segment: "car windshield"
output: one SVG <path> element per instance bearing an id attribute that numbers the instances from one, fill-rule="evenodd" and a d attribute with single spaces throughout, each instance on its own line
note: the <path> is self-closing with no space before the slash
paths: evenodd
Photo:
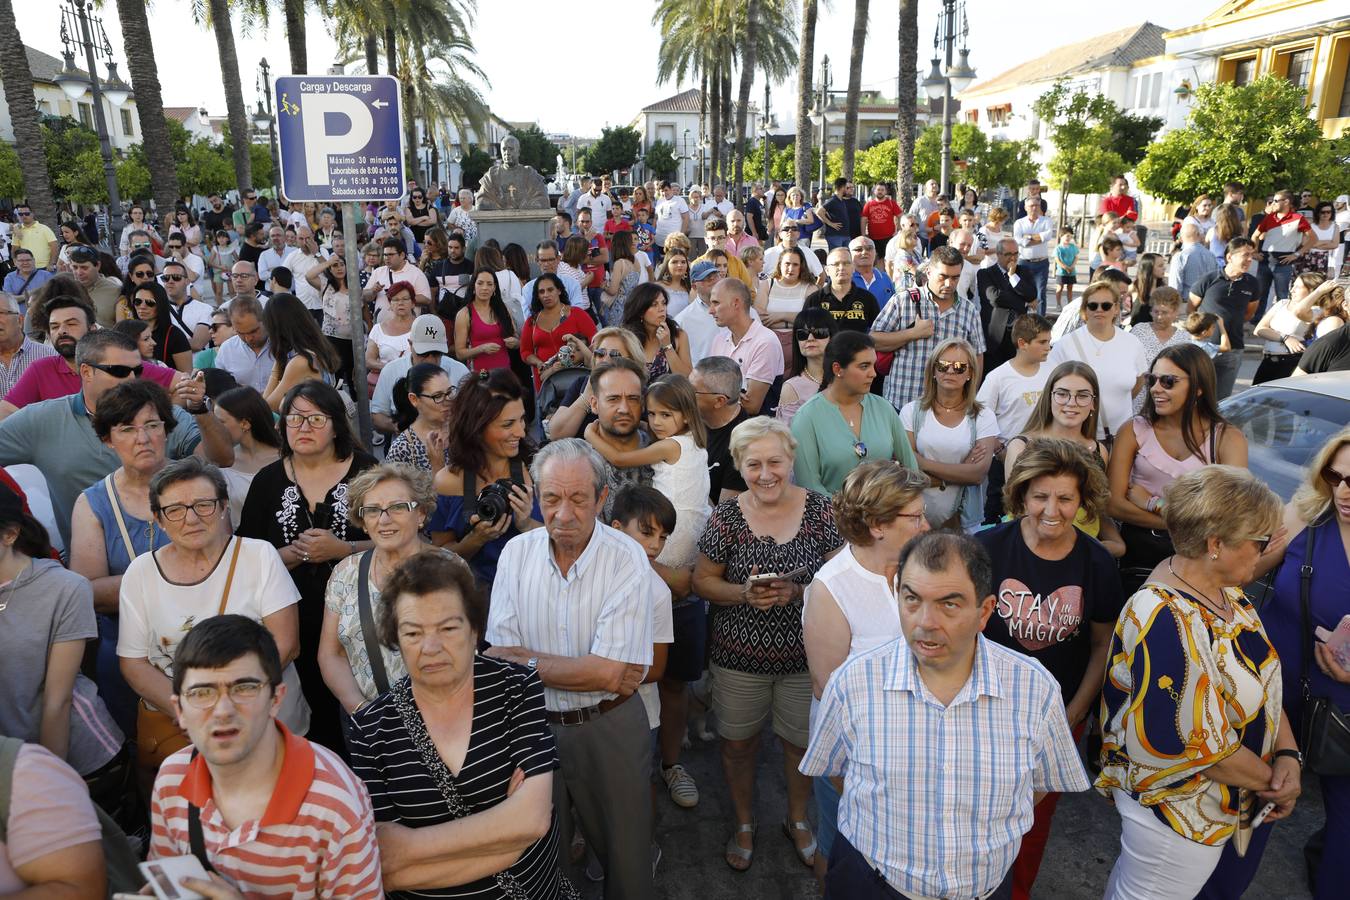
<path id="1" fill-rule="evenodd" d="M 1289 500 L 1303 479 L 1305 467 L 1317 451 L 1350 420 L 1350 401 L 1302 390 L 1258 387 L 1230 397 L 1220 405 L 1224 416 L 1243 431 L 1249 441 L 1249 468 L 1285 500 Z"/>

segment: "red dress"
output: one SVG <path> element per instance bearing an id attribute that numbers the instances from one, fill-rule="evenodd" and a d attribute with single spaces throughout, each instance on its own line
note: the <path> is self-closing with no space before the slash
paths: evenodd
<path id="1" fill-rule="evenodd" d="M 558 352 L 567 334 L 577 334 L 589 343 L 596 330 L 594 322 L 586 313 L 570 309 L 564 309 L 565 314 L 557 326 L 551 331 L 538 327 L 532 317 L 525 322 L 521 337 L 521 357 L 526 358 L 532 355 L 537 356 L 542 362 L 546 362 Z M 536 391 L 541 387 L 539 372 L 537 368 L 532 367 Z"/>
<path id="2" fill-rule="evenodd" d="M 494 353 L 475 355 L 471 360 L 471 370 L 476 371 L 490 370 L 510 367 L 510 359 L 504 343 L 504 336 L 501 324 L 484 322 L 478 315 L 472 302 L 467 307 L 470 317 L 469 340 L 469 348 L 495 342 L 502 348 Z"/>

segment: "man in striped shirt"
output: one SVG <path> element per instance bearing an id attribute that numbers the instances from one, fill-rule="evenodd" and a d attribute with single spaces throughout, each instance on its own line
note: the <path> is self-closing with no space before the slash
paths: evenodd
<path id="1" fill-rule="evenodd" d="M 980 633 L 994 608 L 991 563 L 984 549 L 969 536 L 931 533 L 914 540 L 899 555 L 901 638 L 847 660 L 831 677 L 822 696 L 814 736 L 799 768 L 806 775 L 844 776 L 837 833 L 830 857 L 824 897 L 856 899 L 1012 898 L 1011 867 L 1023 836 L 1032 826 L 1034 805 L 1048 792 L 1081 791 L 1089 787 L 1068 727 L 1059 686 L 1038 662 L 986 640 Z"/>
<path id="2" fill-rule="evenodd" d="M 277 646 L 264 625 L 237 614 L 208 618 L 193 628 L 176 650 L 173 677 L 173 707 L 193 745 L 168 757 L 158 772 L 151 799 L 151 859 L 196 855 L 211 874 L 211 884 L 185 878 L 183 886 L 214 898 L 270 896 L 292 898 L 379 898 L 383 896 L 380 862 L 371 803 L 363 785 L 334 752 L 291 733 L 276 719 L 285 691 Z"/>
<path id="3" fill-rule="evenodd" d="M 654 897 L 650 851 L 652 806 L 650 798 L 651 749 L 647 717 L 641 702 L 629 702 L 653 660 L 652 613 L 655 603 L 645 550 L 623 532 L 595 520 L 606 502 L 607 466 L 603 458 L 582 439 L 568 438 L 548 444 L 536 455 L 531 472 L 546 527 L 518 534 L 502 550 L 494 583 L 485 638 L 492 647 L 487 654 L 535 668 L 545 687 L 546 715 L 556 738 L 560 767 L 554 779 L 554 806 L 560 817 L 560 857 L 567 858 L 573 826 L 569 808 L 605 871 L 605 900 L 631 900 Z"/>

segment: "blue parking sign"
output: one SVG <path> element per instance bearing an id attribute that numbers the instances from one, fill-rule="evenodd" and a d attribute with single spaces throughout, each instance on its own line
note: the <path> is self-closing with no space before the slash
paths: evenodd
<path id="1" fill-rule="evenodd" d="M 289 200 L 338 202 L 399 199 L 404 191 L 404 148 L 398 80 L 391 76 L 281 76 L 274 80 L 282 191 Z"/>

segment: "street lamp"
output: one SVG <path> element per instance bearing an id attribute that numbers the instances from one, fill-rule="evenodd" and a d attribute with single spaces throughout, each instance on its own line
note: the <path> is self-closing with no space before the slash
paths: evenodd
<path id="1" fill-rule="evenodd" d="M 770 92 L 770 86 L 766 78 L 764 100 L 764 105 L 762 122 L 763 144 L 764 184 L 766 192 L 771 184 L 771 177 L 769 143 L 770 130 L 772 122 L 769 112 Z"/>
<path id="2" fill-rule="evenodd" d="M 923 83 L 927 96 L 943 100 L 943 124 L 940 186 L 942 191 L 949 191 L 949 174 L 951 167 L 952 98 L 954 94 L 962 92 L 973 82 L 976 74 L 969 64 L 969 49 L 966 45 L 969 29 L 964 0 L 943 0 L 943 11 L 935 30 L 932 68 Z M 959 36 L 961 43 L 958 62 L 953 65 L 953 53 Z"/>
<path id="3" fill-rule="evenodd" d="M 828 137 L 827 122 L 827 113 L 829 104 L 830 86 L 830 64 L 828 55 L 824 55 L 823 59 L 820 101 L 819 107 L 821 123 L 820 147 L 819 182 L 819 197 L 823 200 L 826 194 L 825 186 L 826 176 L 827 142 Z"/>
<path id="4" fill-rule="evenodd" d="M 272 163 L 271 174 L 274 198 L 279 200 L 280 182 L 278 171 L 279 158 L 272 101 L 272 88 L 270 80 L 270 68 L 266 59 L 262 58 L 259 65 L 260 93 L 266 102 L 266 109 L 263 108 L 263 101 L 259 100 L 258 108 L 252 120 L 259 130 L 267 128 Z"/>
<path id="5" fill-rule="evenodd" d="M 60 31 L 63 48 L 64 68 L 55 81 L 72 101 L 79 100 L 87 89 L 92 90 L 94 120 L 109 198 L 108 223 L 110 234 L 119 233 L 124 224 L 121 203 L 116 180 L 110 135 L 102 104 L 104 97 L 115 107 L 125 103 L 132 91 L 118 76 L 110 44 L 100 18 L 89 14 L 86 0 L 69 0 L 61 8 L 62 17 Z M 74 55 L 77 49 L 84 50 L 87 71 L 82 71 L 75 66 Z M 108 79 L 104 82 L 97 74 L 97 58 L 105 59 L 108 67 Z"/>
<path id="6" fill-rule="evenodd" d="M 692 171 L 688 170 L 690 166 L 689 147 L 689 142 L 691 131 L 688 127 L 683 130 L 683 148 L 682 159 L 684 162 L 684 169 L 680 173 L 680 183 L 687 189 L 692 178 Z"/>

